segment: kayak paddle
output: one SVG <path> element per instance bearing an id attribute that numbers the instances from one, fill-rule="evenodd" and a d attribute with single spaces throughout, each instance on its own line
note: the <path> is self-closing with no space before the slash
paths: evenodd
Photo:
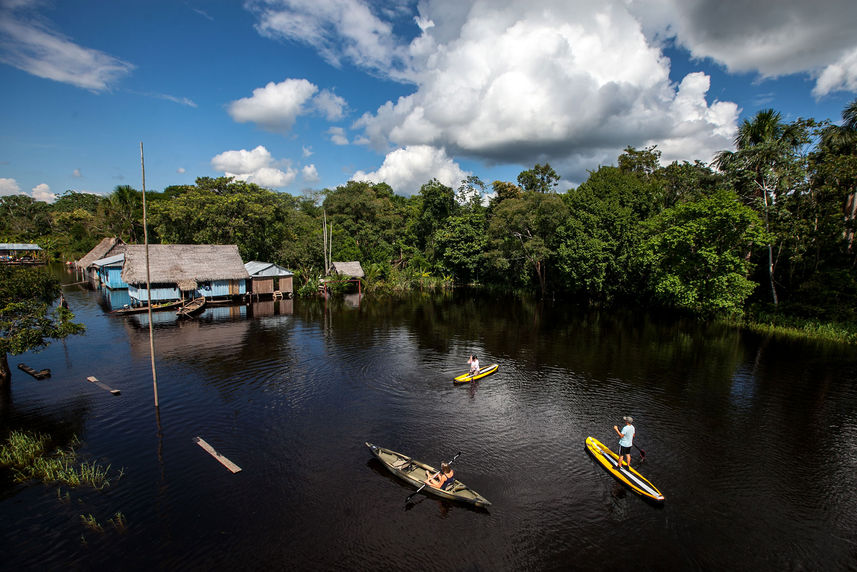
<path id="1" fill-rule="evenodd" d="M 419 493 L 426 485 L 425 481 L 422 486 L 420 486 L 418 490 L 413 493 L 406 498 L 406 504 L 410 502 L 411 498 Z M 446 464 L 450 465 L 461 455 L 460 451 Z M 438 470 L 431 478 L 435 478 L 441 473 Z"/>

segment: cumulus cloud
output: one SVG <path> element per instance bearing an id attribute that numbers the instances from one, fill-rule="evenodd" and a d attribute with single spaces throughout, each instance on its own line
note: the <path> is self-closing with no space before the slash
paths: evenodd
<path id="1" fill-rule="evenodd" d="M 28 11 L 30 3 L 18 2 L 0 3 L 0 61 L 36 76 L 68 84 L 98 92 L 108 90 L 119 80 L 131 72 L 135 66 L 118 58 L 97 50 L 81 46 L 55 31 L 47 23 Z"/>
<path id="2" fill-rule="evenodd" d="M 319 182 L 320 178 L 318 174 L 317 169 L 314 164 L 310 164 L 303 167 L 301 170 L 303 180 L 308 183 L 314 183 Z"/>
<path id="3" fill-rule="evenodd" d="M 356 172 L 350 179 L 357 181 L 386 182 L 399 194 L 410 195 L 417 193 L 422 185 L 435 178 L 445 185 L 456 189 L 460 182 L 471 174 L 462 170 L 456 162 L 448 156 L 445 150 L 425 145 L 415 145 L 395 150 L 387 155 L 382 165 L 378 170 L 368 173 L 361 171 Z"/>
<path id="4" fill-rule="evenodd" d="M 345 130 L 341 127 L 330 127 L 327 132 L 330 136 L 330 140 L 337 145 L 348 145 L 348 140 L 345 134 Z"/>
<path id="5" fill-rule="evenodd" d="M 51 203 L 56 199 L 56 195 L 50 191 L 50 186 L 44 183 L 41 183 L 33 188 L 31 192 L 33 199 L 46 202 Z"/>
<path id="6" fill-rule="evenodd" d="M 254 89 L 252 96 L 234 101 L 228 107 L 228 112 L 236 122 L 252 122 L 269 131 L 283 133 L 290 131 L 298 117 L 315 111 L 331 121 L 342 118 L 347 107 L 346 101 L 329 90 L 320 91 L 317 86 L 305 79 L 290 78 L 278 83 L 270 82 L 264 87 Z"/>
<path id="7" fill-rule="evenodd" d="M 217 155 L 211 159 L 211 164 L 214 169 L 223 172 L 225 176 L 234 177 L 239 180 L 253 183 L 268 188 L 279 188 L 287 186 L 293 182 L 297 175 L 295 170 L 287 167 L 285 172 L 278 167 L 278 162 L 274 160 L 270 153 L 265 147 L 261 145 L 250 151 L 242 149 L 226 151 Z"/>
<path id="8" fill-rule="evenodd" d="M 0 178 L 0 196 L 9 195 L 20 194 L 20 188 L 17 182 L 14 178 Z"/>
<path id="9" fill-rule="evenodd" d="M 813 91 L 813 95 L 818 98 L 835 91 L 842 91 L 857 92 L 857 47 L 855 49 L 846 54 L 839 60 L 826 67 L 819 76 Z"/>
<path id="10" fill-rule="evenodd" d="M 697 58 L 710 58 L 722 64 L 731 72 L 755 72 L 766 78 L 804 72 L 815 75 L 822 70 L 815 92 L 825 94 L 831 84 L 837 89 L 855 89 L 847 80 L 855 81 L 853 60 L 842 69 L 841 64 L 857 47 L 857 36 L 854 31 L 854 23 L 857 19 L 857 4 L 851 0 L 818 0 L 811 2 L 800 0 L 779 0 L 774 7 L 765 0 L 699 0 L 692 2 L 681 0 L 630 1 L 630 9 L 644 24 L 650 37 L 672 38 Z"/>
<path id="11" fill-rule="evenodd" d="M 587 0 L 508 2 L 463 2 L 470 10 L 446 10 L 452 3 L 440 1 L 421 3 L 422 35 L 411 43 L 415 69 L 421 69 L 414 92 L 362 116 L 354 125 L 376 149 L 425 145 L 446 149 L 451 154 L 478 158 L 487 163 L 509 162 L 524 165 L 547 161 L 569 169 L 559 174 L 571 179 L 583 177 L 594 156 L 610 162 L 628 145 L 663 144 L 664 159 L 710 159 L 718 151 L 732 146 L 738 109 L 730 102 L 707 103 L 708 77 L 693 73 L 676 86 L 669 80 L 669 62 L 658 48 L 646 38 L 641 25 L 621 1 L 601 3 L 596 10 Z"/>

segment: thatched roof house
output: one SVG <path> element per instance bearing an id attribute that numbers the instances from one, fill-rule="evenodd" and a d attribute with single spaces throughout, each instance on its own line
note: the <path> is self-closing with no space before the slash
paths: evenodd
<path id="1" fill-rule="evenodd" d="M 363 278 L 365 275 L 359 262 L 355 261 L 350 262 L 333 262 L 333 273 L 341 276 L 357 278 Z"/>
<path id="2" fill-rule="evenodd" d="M 250 276 L 245 268 L 236 245 L 171 245 L 158 244 L 149 246 L 149 273 L 152 284 L 177 284 L 181 291 L 194 291 L 202 282 L 248 280 Z M 130 285 L 146 285 L 146 253 L 144 245 L 126 245 L 125 250 L 125 262 L 122 274 L 123 281 Z"/>
<path id="3" fill-rule="evenodd" d="M 83 257 L 75 262 L 76 269 L 87 269 L 91 264 L 97 260 L 105 258 L 109 255 L 115 255 L 123 252 L 124 242 L 120 239 L 116 237 L 103 239 L 91 250 Z"/>

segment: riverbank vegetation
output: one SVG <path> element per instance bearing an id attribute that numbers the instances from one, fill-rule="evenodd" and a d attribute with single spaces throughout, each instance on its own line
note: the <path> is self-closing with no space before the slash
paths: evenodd
<path id="1" fill-rule="evenodd" d="M 658 147 L 627 148 L 614 165 L 596 167 L 581 184 L 566 189 L 549 163 L 521 171 L 516 181 L 484 182 L 472 175 L 454 189 L 432 179 L 415 196 L 400 196 L 386 183 L 355 181 L 298 197 L 228 178 L 199 177 L 194 185 L 173 186 L 147 194 L 149 237 L 153 242 L 237 244 L 244 260 L 272 261 L 296 271 L 296 293 L 314 296 L 325 273 L 322 231 L 324 217 L 332 229 L 332 260 L 361 262 L 366 272 L 363 287 L 367 292 L 435 291 L 466 284 L 602 305 L 622 304 L 683 311 L 707 319 L 720 318 L 755 327 L 800 331 L 851 342 L 857 318 L 857 245 L 853 244 L 857 214 L 857 99 L 845 108 L 841 124 L 805 119 L 788 122 L 775 110 L 763 110 L 740 125 L 733 150 L 722 151 L 711 165 L 699 161 L 662 164 Z M 0 197 L 0 240 L 38 243 L 55 259 L 77 259 L 105 236 L 117 236 L 130 244 L 142 240 L 142 194 L 122 185 L 105 196 L 68 191 L 49 206 L 22 195 Z"/>
<path id="2" fill-rule="evenodd" d="M 70 487 L 89 486 L 100 490 L 110 485 L 109 473 L 110 466 L 105 467 L 94 462 L 79 461 L 77 450 L 80 444 L 76 437 L 68 447 L 51 449 L 50 444 L 51 440 L 49 436 L 43 434 L 24 431 L 12 431 L 0 448 L 0 465 L 11 469 L 14 481 L 23 482 L 35 480 L 50 484 L 58 484 Z"/>

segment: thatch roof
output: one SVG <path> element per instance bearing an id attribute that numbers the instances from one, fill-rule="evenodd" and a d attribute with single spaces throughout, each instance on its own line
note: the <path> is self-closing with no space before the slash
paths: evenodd
<path id="1" fill-rule="evenodd" d="M 364 273 L 359 262 L 355 261 L 350 262 L 332 262 L 334 273 L 344 276 L 359 278 L 364 277 Z"/>
<path id="2" fill-rule="evenodd" d="M 151 283 L 176 283 L 182 291 L 196 288 L 196 283 L 217 280 L 230 280 L 249 279 L 250 277 L 244 266 L 236 245 L 158 245 L 149 245 L 149 270 Z M 146 280 L 146 254 L 144 245 L 127 245 L 125 252 L 125 263 L 122 273 L 122 280 L 128 284 L 144 284 Z"/>
<path id="3" fill-rule="evenodd" d="M 105 238 L 83 257 L 75 262 L 75 266 L 80 269 L 86 269 L 95 261 L 106 257 L 110 254 L 117 254 L 121 252 L 124 245 L 123 241 L 115 236 L 111 238 Z"/>

